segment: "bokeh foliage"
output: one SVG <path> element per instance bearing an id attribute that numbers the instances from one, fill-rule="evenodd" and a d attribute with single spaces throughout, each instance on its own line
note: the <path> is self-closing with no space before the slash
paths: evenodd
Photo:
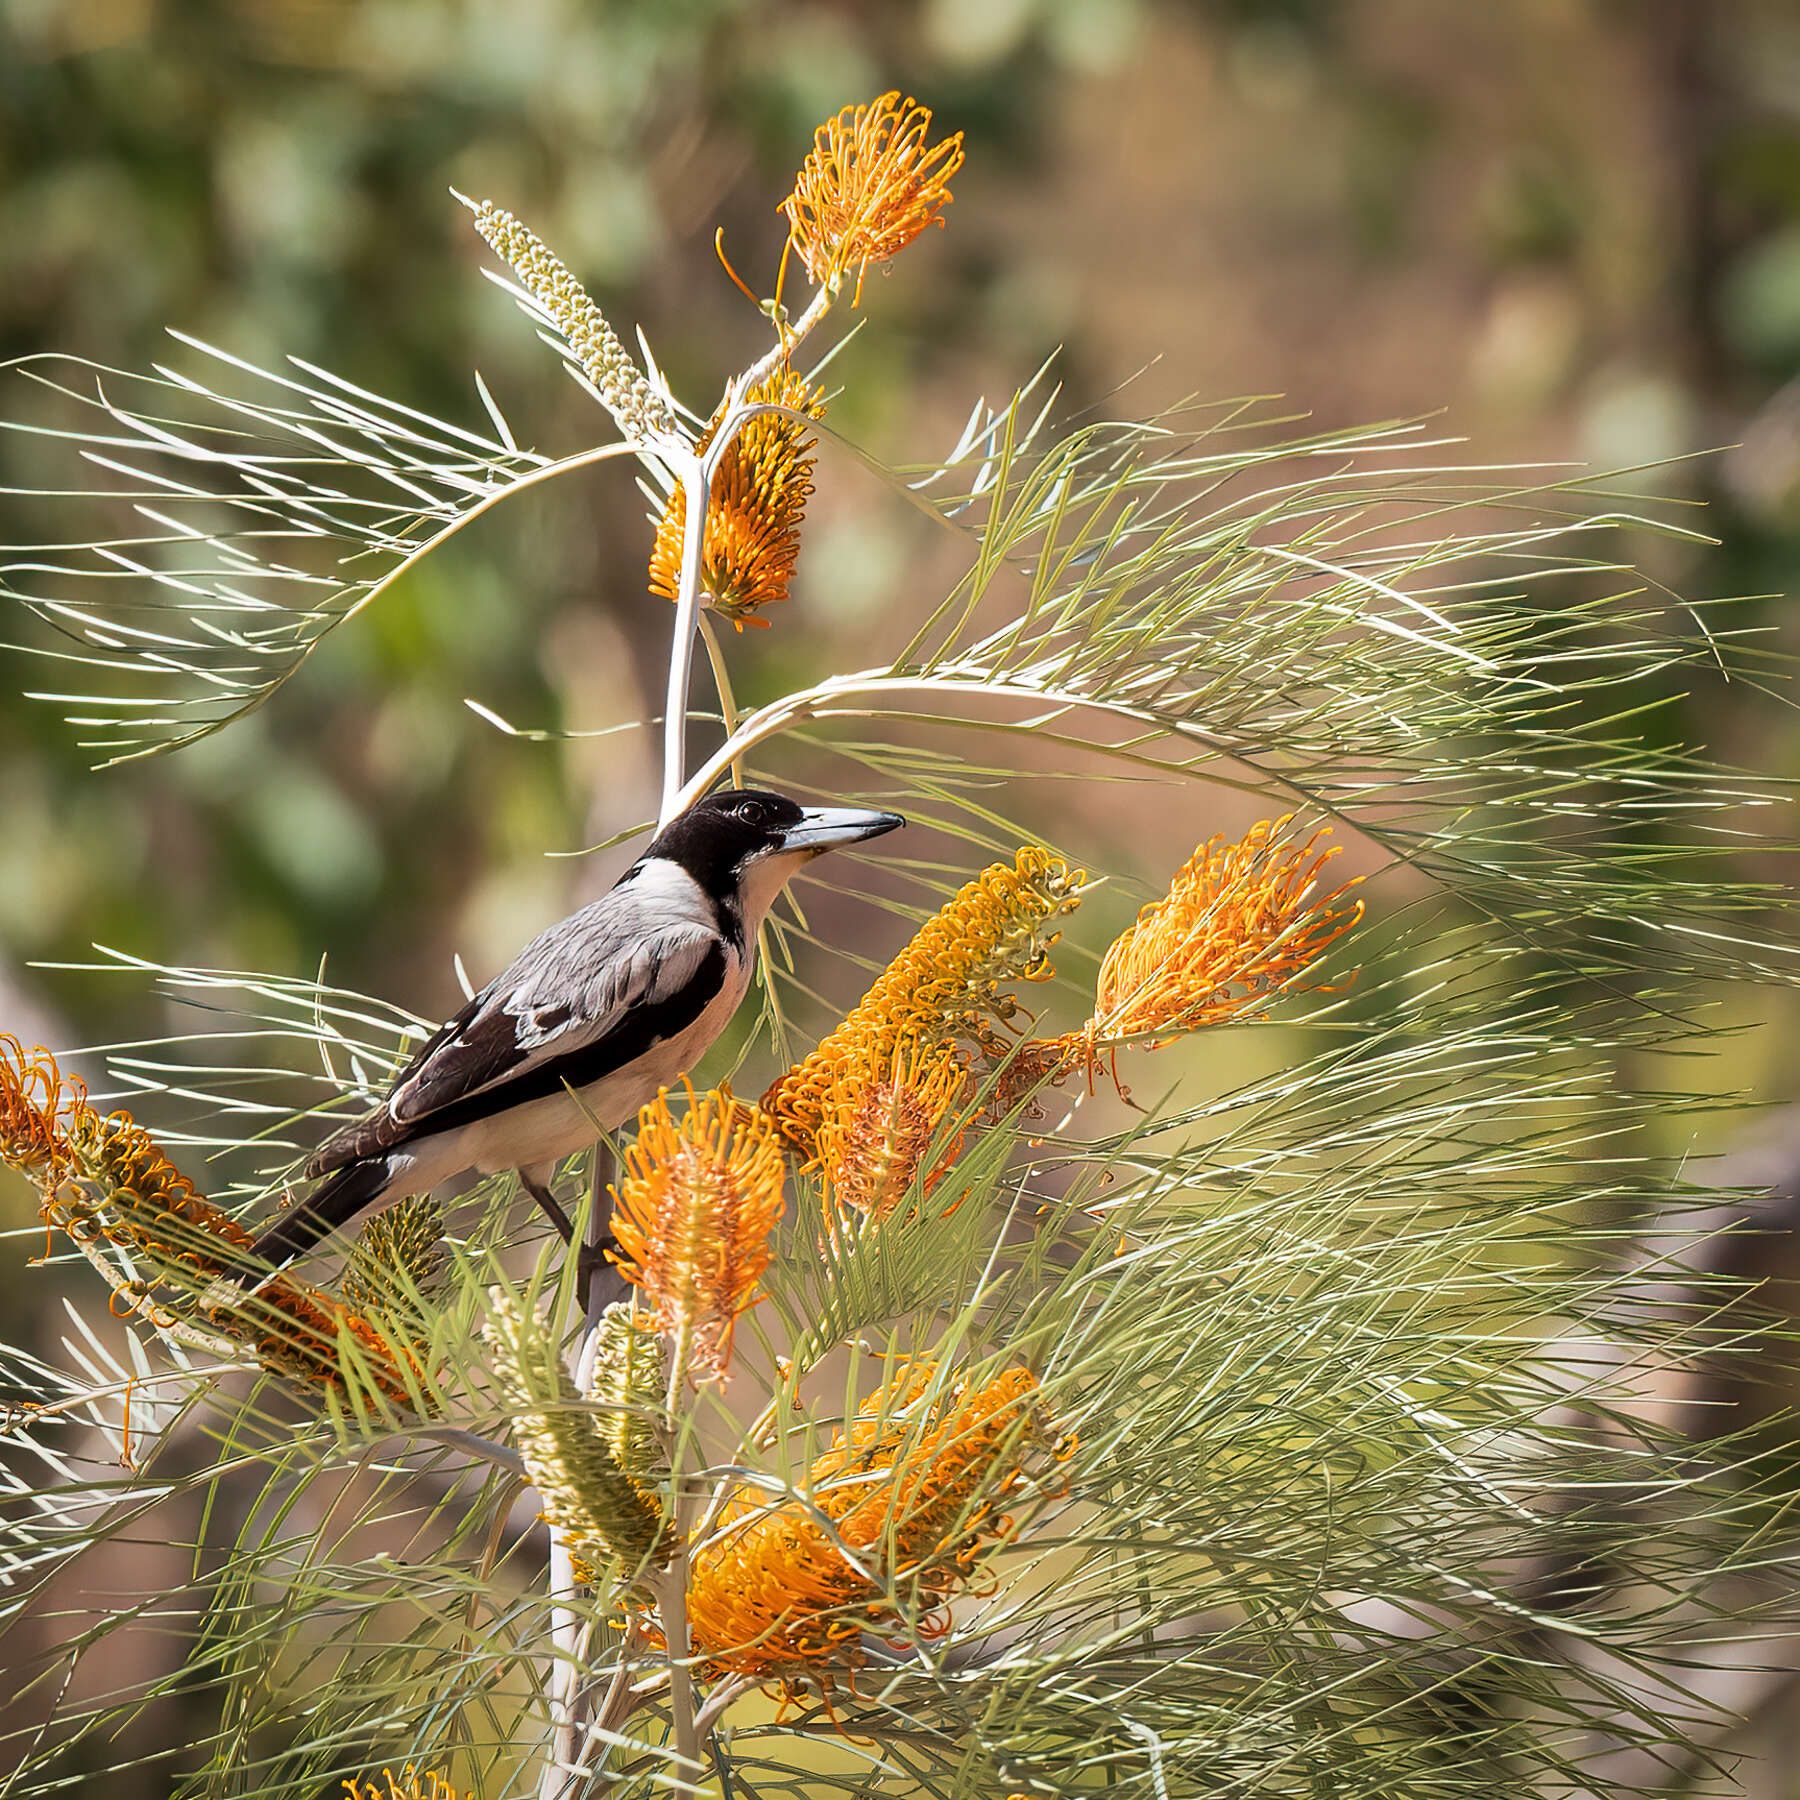
<path id="1" fill-rule="evenodd" d="M 579 440 L 584 403 L 472 272 L 479 257 L 446 185 L 493 194 L 533 220 L 622 322 L 651 318 L 676 386 L 703 389 L 746 360 L 761 325 L 712 261 L 713 223 L 759 287 L 792 146 L 846 93 L 904 83 L 958 118 L 977 154 L 958 200 L 958 231 L 896 267 L 850 356 L 840 423 L 856 439 L 904 456 L 932 447 L 970 377 L 1000 389 L 1060 341 L 1077 401 L 1161 358 L 1139 386 L 1151 398 L 1283 387 L 1330 425 L 1450 403 L 1486 453 L 1587 454 L 1620 465 L 1742 439 L 1745 449 L 1666 479 L 1713 500 L 1707 591 L 1786 590 L 1795 560 L 1800 207 L 1791 19 L 1773 0 L 1544 7 L 1511 21 L 1363 0 L 1267 5 L 1081 0 L 859 8 L 694 0 L 676 7 L 189 0 L 7 0 L 0 7 L 0 356 L 58 348 L 130 368 L 168 357 L 170 323 L 258 360 L 289 350 L 432 412 L 481 424 L 466 372 L 476 362 L 528 442 L 553 453 Z M 546 864 L 542 851 L 600 840 L 637 816 L 620 789 L 644 778 L 629 738 L 524 755 L 460 708 L 469 693 L 522 724 L 590 728 L 634 717 L 655 615 L 639 605 L 646 526 L 629 486 L 598 471 L 584 515 L 553 505 L 496 518 L 335 643 L 273 713 L 211 750 L 90 782 L 69 734 L 10 689 L 0 705 L 11 848 L 0 882 L 3 975 L 67 1022 L 64 1041 L 106 1039 L 151 1021 L 124 986 L 20 971 L 25 958 L 79 958 L 94 939 L 197 964 L 310 969 L 327 949 L 344 980 L 439 1010 L 454 948 L 481 974 L 570 897 L 604 880 L 595 864 Z M 828 461 L 799 594 L 809 632 L 747 647 L 781 684 L 883 622 L 924 549 L 884 500 Z M 1733 709 L 1726 722 L 1761 767 L 1795 761 L 1785 722 Z M 41 521 L 0 495 L 8 542 L 29 541 Z M 1 448 L 0 485 L 22 486 L 18 444 Z"/>

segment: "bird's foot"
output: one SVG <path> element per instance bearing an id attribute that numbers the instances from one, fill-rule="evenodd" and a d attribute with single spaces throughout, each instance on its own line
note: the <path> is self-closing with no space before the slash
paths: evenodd
<path id="1" fill-rule="evenodd" d="M 582 1245 L 577 1252 L 577 1297 L 584 1310 L 588 1307 L 593 1282 L 597 1277 L 609 1280 L 614 1287 L 622 1284 L 614 1258 L 619 1248 L 617 1239 L 609 1232 L 599 1242 Z"/>

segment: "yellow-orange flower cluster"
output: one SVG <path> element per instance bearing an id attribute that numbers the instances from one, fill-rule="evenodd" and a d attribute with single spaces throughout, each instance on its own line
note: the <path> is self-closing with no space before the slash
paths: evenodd
<path id="1" fill-rule="evenodd" d="M 1363 904 L 1338 905 L 1361 877 L 1322 893 L 1321 874 L 1342 846 L 1319 849 L 1328 827 L 1296 842 L 1289 833 L 1293 815 L 1260 822 L 1236 844 L 1217 836 L 1200 846 L 1173 879 L 1168 896 L 1146 907 L 1111 947 L 1099 971 L 1093 1015 L 1076 1033 L 1024 1045 L 1009 1072 L 1009 1086 L 1018 1087 L 1081 1063 L 1092 1073 L 1100 1056 L 1135 1041 L 1156 1048 L 1176 1035 L 1253 1013 L 1282 991 L 1308 985 L 1306 974 L 1327 947 L 1357 923 Z"/>
<path id="2" fill-rule="evenodd" d="M 847 107 L 816 131 L 814 143 L 782 208 L 790 221 L 790 243 L 816 287 L 835 287 L 852 266 L 858 271 L 852 305 L 859 304 L 866 264 L 896 255 L 932 224 L 941 224 L 943 208 L 952 200 L 948 184 L 964 160 L 961 132 L 927 148 L 931 111 L 894 90 L 869 103 Z"/>
<path id="3" fill-rule="evenodd" d="M 210 1311 L 206 1323 L 251 1344 L 264 1367 L 291 1380 L 320 1389 L 344 1390 L 349 1384 L 345 1363 L 353 1358 L 363 1374 L 389 1402 L 414 1410 L 421 1405 L 418 1362 L 406 1346 L 394 1343 L 365 1316 L 323 1290 L 287 1275 L 277 1275 L 227 1312 Z"/>
<path id="4" fill-rule="evenodd" d="M 1147 907 L 1110 949 L 1099 974 L 1091 1034 L 1102 1045 L 1184 1031 L 1251 1012 L 1276 993 L 1296 985 L 1325 948 L 1361 918 L 1362 902 L 1336 907 L 1355 881 L 1319 894 L 1321 872 L 1343 847 L 1317 848 L 1330 831 L 1323 827 L 1299 844 L 1287 838 L 1290 816 L 1258 823 L 1239 843 L 1228 845 L 1221 835 L 1200 847 L 1174 878 L 1166 898 Z"/>
<path id="5" fill-rule="evenodd" d="M 949 1105 L 954 1098 L 946 1059 L 915 1061 L 921 1051 L 966 1040 L 996 1058 L 1012 1048 L 995 1028 L 1015 1016 L 1019 1003 L 1001 984 L 1046 979 L 1053 973 L 1048 952 L 1060 934 L 1056 923 L 1077 906 L 1086 874 L 1039 845 L 1020 848 L 1012 866 L 996 863 L 957 892 L 889 965 L 855 1009 L 814 1051 L 773 1083 L 761 1102 L 790 1144 L 811 1166 L 822 1166 L 826 1149 L 848 1147 L 860 1109 L 872 1090 L 895 1079 L 897 1066 L 915 1071 L 914 1097 L 929 1110 L 926 1095 Z"/>
<path id="6" fill-rule="evenodd" d="M 391 1769 L 383 1769 L 376 1779 L 364 1782 L 345 1778 L 343 1785 L 348 1800 L 463 1800 L 462 1796 L 445 1775 L 433 1770 L 421 1776 L 412 1765 L 408 1765 L 403 1775 L 397 1778 Z M 472 1793 L 467 1800 L 475 1800 Z"/>
<path id="7" fill-rule="evenodd" d="M 895 1051 L 891 1072 L 869 1082 L 851 1104 L 827 1118 L 818 1135 L 818 1158 L 833 1198 L 870 1218 L 880 1221 L 891 1216 L 912 1187 L 939 1126 L 969 1090 L 969 1069 L 954 1045 L 940 1041 L 928 1046 L 913 1045 Z M 962 1140 L 959 1131 L 926 1177 L 928 1189 L 954 1158 Z"/>
<path id="8" fill-rule="evenodd" d="M 713 478 L 702 549 L 701 594 L 711 608 L 739 628 L 769 625 L 761 610 L 785 599 L 798 557 L 806 504 L 812 492 L 814 438 L 796 420 L 761 412 L 741 425 L 723 455 Z M 686 508 L 685 491 L 679 483 L 670 495 L 659 522 L 649 565 L 650 591 L 673 601 L 680 593 Z M 781 405 L 815 419 L 825 416 L 824 393 L 783 364 L 744 390 L 745 404 Z M 722 408 L 709 424 L 698 446 L 704 454 L 725 415 Z"/>
<path id="9" fill-rule="evenodd" d="M 654 1324 L 672 1340 L 685 1374 L 696 1380 L 722 1378 L 728 1365 L 735 1319 L 754 1302 L 756 1285 L 769 1260 L 768 1236 L 783 1209 L 785 1172 L 773 1121 L 723 1090 L 696 1098 L 688 1086 L 689 1106 L 678 1123 L 669 1111 L 666 1091 L 641 1111 L 636 1139 L 625 1153 L 621 1184 L 613 1189 L 612 1229 L 623 1251 L 622 1275 L 639 1288 Z"/>
<path id="10" fill-rule="evenodd" d="M 139 1313 L 159 1329 L 168 1329 L 195 1312 L 197 1297 L 209 1279 L 234 1266 L 234 1254 L 250 1247 L 252 1235 L 198 1193 L 141 1126 L 122 1111 L 104 1116 L 89 1104 L 82 1083 L 62 1076 L 49 1052 L 0 1035 L 0 1158 L 38 1186 L 45 1223 L 66 1233 L 114 1287 L 114 1309 Z M 348 1335 L 375 1384 L 392 1400 L 406 1405 L 412 1393 L 398 1353 L 367 1320 L 326 1293 L 280 1274 L 230 1309 L 206 1314 L 205 1328 L 252 1347 L 267 1368 L 305 1383 L 341 1387 L 345 1382 L 341 1339 Z"/>
<path id="11" fill-rule="evenodd" d="M 823 1686 L 859 1665 L 861 1632 L 896 1625 L 902 1604 L 936 1606 L 965 1588 L 983 1551 L 1010 1533 L 1004 1505 L 1022 1489 L 1030 1450 L 1050 1440 L 1034 1396 L 1038 1383 L 1026 1369 L 1012 1369 L 980 1385 L 958 1380 L 930 1399 L 935 1365 L 919 1360 L 903 1363 L 811 1467 L 798 1498 L 770 1508 L 744 1498 L 711 1541 L 693 1554 L 688 1601 L 692 1641 L 717 1669 L 793 1687 L 808 1681 Z"/>
<path id="12" fill-rule="evenodd" d="M 32 1179 L 43 1195 L 42 1216 L 82 1246 L 100 1240 L 154 1261 L 159 1276 L 179 1280 L 184 1270 L 195 1279 L 217 1273 L 229 1260 L 229 1250 L 249 1246 L 250 1235 L 203 1199 L 142 1128 L 123 1112 L 103 1116 L 88 1103 L 83 1083 L 63 1077 L 52 1055 L 41 1047 L 28 1051 L 10 1036 L 0 1038 L 0 1158 Z"/>

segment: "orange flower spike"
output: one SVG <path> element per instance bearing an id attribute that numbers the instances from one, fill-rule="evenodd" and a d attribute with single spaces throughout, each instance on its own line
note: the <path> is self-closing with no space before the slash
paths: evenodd
<path id="1" fill-rule="evenodd" d="M 978 1534 L 995 1530 L 986 1522 L 994 1517 L 997 1504 L 1018 1486 L 1017 1464 L 978 1505 L 970 1508 L 990 1471 L 998 1466 L 1007 1438 L 1027 1409 L 1028 1398 L 1037 1388 L 1036 1378 L 1024 1369 L 1012 1369 L 972 1391 L 959 1383 L 952 1403 L 940 1422 L 902 1463 L 889 1516 L 893 1519 L 898 1566 L 903 1572 L 915 1563 L 929 1564 L 941 1554 L 950 1555 L 958 1568 L 965 1568 L 979 1545 Z M 926 1572 L 928 1589 L 948 1593 L 950 1584 Z M 951 1538 L 958 1530 L 965 1535 L 959 1547 Z"/>
<path id="2" fill-rule="evenodd" d="M 40 1189 L 45 1224 L 64 1231 L 114 1285 L 112 1309 L 120 1318 L 139 1312 L 160 1330 L 175 1324 L 182 1313 L 152 1298 L 159 1285 L 197 1290 L 253 1242 L 251 1234 L 197 1191 L 144 1128 L 123 1111 L 103 1116 L 88 1101 L 82 1083 L 62 1077 L 49 1051 L 25 1051 L 16 1039 L 0 1035 L 0 1160 L 26 1174 Z M 365 1317 L 318 1290 L 283 1274 L 237 1305 L 208 1315 L 208 1325 L 223 1335 L 253 1345 L 265 1368 L 317 1387 L 343 1385 L 338 1352 L 340 1329 L 357 1340 L 384 1395 L 399 1404 L 409 1403 L 410 1393 L 398 1354 Z"/>
<path id="3" fill-rule="evenodd" d="M 814 439 L 795 420 L 762 412 L 745 421 L 725 451 L 713 479 L 702 553 L 701 593 L 710 607 L 738 627 L 769 625 L 762 610 L 786 598 L 799 553 L 801 528 L 812 485 Z M 685 521 L 685 489 L 678 483 L 664 505 L 649 563 L 649 591 L 673 602 L 679 595 Z M 744 403 L 781 405 L 818 420 L 826 411 L 823 393 L 783 364 L 744 391 Z M 710 423 L 696 448 L 704 455 L 723 417 L 723 409 Z"/>
<path id="4" fill-rule="evenodd" d="M 278 1275 L 228 1314 L 213 1312 L 208 1318 L 221 1329 L 252 1344 L 263 1367 L 299 1385 L 322 1390 L 341 1390 L 347 1385 L 340 1352 L 340 1332 L 348 1335 L 357 1344 L 374 1384 L 388 1401 L 410 1410 L 417 1403 L 406 1375 L 421 1376 L 416 1360 L 405 1349 L 394 1346 L 366 1317 L 314 1286 L 287 1275 Z"/>
<path id="5" fill-rule="evenodd" d="M 754 1302 L 757 1283 L 770 1258 L 768 1237 L 784 1206 L 784 1165 L 773 1123 L 764 1114 L 720 1091 L 697 1098 L 688 1086 L 689 1106 L 678 1123 L 669 1111 L 666 1091 L 641 1111 L 636 1140 L 625 1154 L 622 1181 L 614 1190 L 613 1230 L 624 1253 L 620 1272 L 641 1291 L 657 1328 L 672 1338 L 692 1380 L 722 1379 L 728 1367 L 735 1319 Z"/>
<path id="6" fill-rule="evenodd" d="M 1043 846 L 1021 846 L 1012 864 L 996 863 L 966 884 L 926 921 L 843 1022 L 811 1054 L 772 1083 L 761 1101 L 786 1139 L 811 1165 L 820 1161 L 822 1134 L 834 1121 L 843 1128 L 868 1086 L 887 1077 L 897 1050 L 960 1039 L 972 1040 L 991 1054 L 1008 1048 L 993 1028 L 1018 1012 L 1018 1002 L 1001 988 L 1008 981 L 1041 981 L 1053 974 L 1049 957 L 1062 918 L 1079 906 L 1086 875 Z"/>
<path id="7" fill-rule="evenodd" d="M 940 1042 L 928 1048 L 895 1049 L 891 1072 L 863 1088 L 850 1106 L 830 1117 L 818 1136 L 819 1160 L 832 1195 L 840 1202 L 877 1221 L 889 1218 L 910 1189 L 940 1124 L 969 1088 L 969 1071 L 954 1046 Z M 953 1160 L 961 1141 L 961 1132 L 926 1178 L 928 1189 Z"/>
<path id="8" fill-rule="evenodd" d="M 102 1240 L 133 1255 L 207 1274 L 225 1266 L 217 1247 L 241 1248 L 251 1242 L 250 1235 L 196 1192 L 192 1182 L 171 1163 L 148 1133 L 125 1112 L 103 1115 L 90 1104 L 80 1081 L 63 1078 L 51 1053 L 39 1048 L 27 1052 L 15 1038 L 0 1037 L 0 1159 L 28 1176 L 40 1189 L 45 1222 L 69 1232 L 79 1244 Z"/>
<path id="9" fill-rule="evenodd" d="M 28 1051 L 17 1038 L 0 1033 L 0 1160 L 38 1183 L 53 1179 L 67 1152 L 57 1118 L 65 1096 L 65 1082 L 52 1054 L 40 1046 Z M 85 1101 L 78 1082 L 67 1084 L 73 1100 Z"/>
<path id="10" fill-rule="evenodd" d="M 695 1555 L 688 1604 L 694 1642 L 719 1669 L 771 1681 L 791 1694 L 804 1682 L 825 1686 L 859 1666 L 861 1631 L 891 1626 L 897 1618 L 886 1596 L 891 1578 L 905 1579 L 929 1606 L 964 1591 L 983 1548 L 1006 1534 L 996 1508 L 1023 1483 L 1026 1450 L 1044 1434 L 1018 1430 L 1038 1383 L 1026 1369 L 1007 1370 L 977 1390 L 959 1382 L 933 1403 L 932 1417 L 919 1419 L 935 1366 L 922 1359 L 902 1362 L 811 1466 L 798 1499 L 768 1509 L 747 1507 Z"/>
<path id="11" fill-rule="evenodd" d="M 431 1771 L 422 1776 L 409 1764 L 398 1779 L 391 1769 L 383 1769 L 378 1779 L 362 1782 L 346 1778 L 342 1783 L 347 1800 L 463 1800 L 462 1795 L 441 1772 Z"/>
<path id="12" fill-rule="evenodd" d="M 1258 824 L 1235 846 L 1216 838 L 1200 847 L 1173 879 L 1168 896 L 1146 908 L 1107 953 L 1097 981 L 1095 1011 L 1083 1035 L 1098 1049 L 1141 1036 L 1164 1042 L 1167 1035 L 1239 1017 L 1286 989 L 1297 985 L 1322 952 L 1361 918 L 1362 901 L 1341 908 L 1336 904 L 1360 878 L 1319 895 L 1321 873 L 1342 846 L 1319 850 L 1325 827 L 1297 845 L 1285 837 L 1292 815 Z"/>
<path id="13" fill-rule="evenodd" d="M 836 287 L 852 265 L 858 272 L 852 305 L 858 305 L 867 264 L 894 256 L 933 224 L 942 225 L 942 211 L 952 200 L 948 184 L 965 160 L 960 131 L 927 149 L 931 111 L 895 90 L 870 103 L 846 107 L 816 131 L 814 145 L 797 175 L 794 190 L 781 206 L 790 221 L 789 243 L 801 259 L 815 287 Z"/>

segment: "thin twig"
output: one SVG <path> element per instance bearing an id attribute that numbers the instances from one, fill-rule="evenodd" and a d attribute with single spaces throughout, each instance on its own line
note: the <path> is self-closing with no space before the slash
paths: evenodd
<path id="1" fill-rule="evenodd" d="M 408 1434 L 429 1438 L 461 1450 L 514 1476 L 523 1478 L 527 1475 L 522 1457 L 511 1447 L 466 1429 L 452 1426 L 426 1424 L 412 1429 Z"/>
<path id="2" fill-rule="evenodd" d="M 746 389 L 789 360 L 795 348 L 826 315 L 837 296 L 842 281 L 829 281 L 817 290 L 800 316 L 790 325 L 778 324 L 780 338 L 776 345 L 746 371 L 741 378 L 740 391 Z"/>
<path id="3" fill-rule="evenodd" d="M 721 716 L 728 740 L 737 732 L 739 716 L 727 667 L 716 631 L 703 609 L 696 620 L 707 654 L 720 704 Z M 745 765 L 741 757 L 730 764 L 733 786 L 743 787 L 745 783 Z"/>

